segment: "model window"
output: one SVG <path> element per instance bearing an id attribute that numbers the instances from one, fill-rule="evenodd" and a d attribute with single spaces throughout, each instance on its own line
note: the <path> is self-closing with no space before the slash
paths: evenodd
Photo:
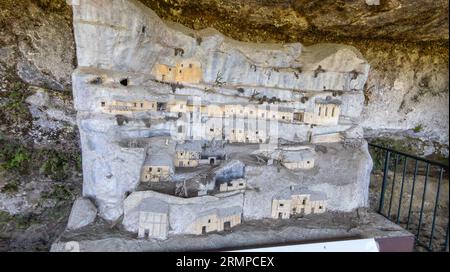
<path id="1" fill-rule="evenodd" d="M 214 129 L 212 128 L 211 127 L 210 132 L 214 132 Z"/>
<path id="2" fill-rule="evenodd" d="M 244 184 L 242 183 L 240 183 L 239 186 L 244 186 Z"/>
<path id="3" fill-rule="evenodd" d="M 256 132 L 257 136 L 259 133 L 257 130 Z"/>
<path id="4" fill-rule="evenodd" d="M 282 116 L 282 119 L 285 120 L 287 118 L 284 116 Z"/>
<path id="5" fill-rule="evenodd" d="M 104 107 L 106 106 L 106 103 L 105 102 L 101 102 L 101 106 Z"/>
<path id="6" fill-rule="evenodd" d="M 141 107 L 142 109 L 143 107 L 143 103 L 140 103 Z"/>
<path id="7" fill-rule="evenodd" d="M 319 205 L 319 209 L 322 209 L 324 207 L 320 206 Z"/>
<path id="8" fill-rule="evenodd" d="M 285 205 L 280 203 L 279 206 L 282 207 Z"/>
<path id="9" fill-rule="evenodd" d="M 158 168 L 157 171 L 158 173 L 161 172 L 161 168 Z"/>
<path id="10" fill-rule="evenodd" d="M 333 106 L 332 111 L 332 117 L 334 117 L 335 113 L 335 108 Z"/>
<path id="11" fill-rule="evenodd" d="M 306 204 L 306 200 L 304 199 L 303 198 L 302 204 L 305 205 Z"/>
<path id="12" fill-rule="evenodd" d="M 193 68 L 193 65 L 191 64 L 189 64 L 189 68 Z"/>
<path id="13" fill-rule="evenodd" d="M 321 113 L 321 107 L 319 107 L 319 111 L 318 114 L 320 117 Z"/>
<path id="14" fill-rule="evenodd" d="M 137 103 L 134 103 L 134 107 L 138 106 L 137 105 Z"/>
<path id="15" fill-rule="evenodd" d="M 208 219 L 208 223 L 211 223 L 211 219 Z"/>
<path id="16" fill-rule="evenodd" d="M 310 164 L 310 161 L 307 161 L 307 164 Z"/>
<path id="17" fill-rule="evenodd" d="M 329 115 L 328 114 L 328 107 L 326 107 L 325 112 L 325 116 Z"/>
<path id="18" fill-rule="evenodd" d="M 152 167 L 150 167 L 149 170 L 149 172 L 152 172 Z"/>

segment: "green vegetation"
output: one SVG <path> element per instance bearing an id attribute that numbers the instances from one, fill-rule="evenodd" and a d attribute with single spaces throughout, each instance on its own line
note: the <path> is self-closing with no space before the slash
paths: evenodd
<path id="1" fill-rule="evenodd" d="M 6 141 L 0 138 L 0 143 L 3 147 L 0 153 L 0 169 L 10 170 L 17 171 L 21 173 L 27 172 L 29 161 L 30 163 L 31 156 L 25 147 L 6 143 Z"/>
<path id="2" fill-rule="evenodd" d="M 48 158 L 43 164 L 40 169 L 41 173 L 45 174 L 55 180 L 62 180 L 68 177 L 69 164 L 68 159 L 64 154 L 59 153 L 54 150 L 45 150 L 43 155 Z"/>
<path id="3" fill-rule="evenodd" d="M 65 186 L 61 184 L 54 184 L 50 192 L 45 192 L 42 194 L 42 198 L 47 199 L 54 199 L 58 201 L 63 201 L 72 200 L 75 198 L 73 192 Z"/>
<path id="4" fill-rule="evenodd" d="M 20 81 L 16 81 L 9 87 L 10 91 L 6 95 L 6 99 L 7 103 L 1 107 L 3 111 L 10 113 L 13 117 L 20 118 L 27 118 L 29 113 L 28 109 L 25 103 L 25 99 L 27 98 L 28 93 L 26 85 Z"/>
<path id="5" fill-rule="evenodd" d="M 15 179 L 9 182 L 2 188 L 1 192 L 4 193 L 16 193 L 18 191 L 20 183 L 17 179 Z"/>
<path id="6" fill-rule="evenodd" d="M 415 127 L 414 127 L 413 131 L 416 133 L 418 133 L 422 131 L 423 131 L 423 126 L 420 124 L 418 125 Z"/>
<path id="7" fill-rule="evenodd" d="M 9 213 L 2 211 L 0 211 L 0 233 L 5 232 L 7 228 L 12 229 L 16 229 L 23 230 L 28 228 L 33 224 L 37 222 L 36 218 L 31 214 L 26 214 L 10 215 Z"/>
<path id="8" fill-rule="evenodd" d="M 72 151 L 49 149 L 41 149 L 35 150 L 14 142 L 9 142 L 4 139 L 0 139 L 0 144 L 3 148 L 0 151 L 0 169 L 23 175 L 26 174 L 30 174 L 38 170 L 40 174 L 45 175 L 56 181 L 61 181 L 70 177 L 73 171 L 77 172 L 81 171 L 81 156 L 78 150 Z M 11 185 L 10 189 L 14 189 L 15 186 Z"/>

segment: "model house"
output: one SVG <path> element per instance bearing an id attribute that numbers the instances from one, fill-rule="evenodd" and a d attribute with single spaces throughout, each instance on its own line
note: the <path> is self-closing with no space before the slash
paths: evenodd
<path id="1" fill-rule="evenodd" d="M 175 66 L 171 66 L 163 64 L 156 64 L 152 72 L 156 79 L 163 82 L 186 83 L 197 83 L 201 82 L 203 76 L 200 62 L 193 60 L 185 60 L 178 62 Z"/>
<path id="2" fill-rule="evenodd" d="M 277 219 L 289 219 L 293 215 L 306 215 L 311 214 L 322 213 L 326 211 L 326 202 L 327 198 L 325 194 L 297 187 L 291 186 L 291 187 L 283 191 L 275 196 L 272 201 L 272 218 Z"/>
<path id="3" fill-rule="evenodd" d="M 145 238 L 166 239 L 168 235 L 169 227 L 169 205 L 165 202 L 155 199 L 151 198 L 147 198 L 142 201 L 139 206 L 138 231 L 138 238 Z"/>
<path id="4" fill-rule="evenodd" d="M 333 99 L 330 95 L 324 99 L 321 98 L 315 99 L 314 112 L 310 113 L 310 112 L 305 113 L 305 123 L 315 124 L 320 125 L 337 125 L 339 120 L 340 113 L 341 101 L 337 99 Z"/>
<path id="5" fill-rule="evenodd" d="M 311 137 L 311 143 L 315 144 L 320 143 L 330 143 L 339 142 L 343 141 L 344 137 L 340 134 L 342 133 L 326 133 L 322 134 L 313 134 Z"/>
<path id="6" fill-rule="evenodd" d="M 188 109 L 187 108 L 187 100 L 179 99 L 175 99 L 170 101 L 167 103 L 167 110 L 168 112 L 181 113 L 186 113 Z"/>
<path id="7" fill-rule="evenodd" d="M 176 153 L 175 158 L 175 166 L 181 168 L 186 168 L 197 167 L 199 164 L 201 156 L 202 150 L 202 146 L 200 141 L 193 141 L 189 142 L 186 142 L 182 144 L 177 144 L 175 148 Z"/>
<path id="8" fill-rule="evenodd" d="M 226 182 L 219 184 L 219 191 L 221 192 L 225 192 L 232 191 L 241 190 L 246 188 L 246 180 L 242 178 L 238 179 L 237 179 L 227 182 Z"/>
<path id="9" fill-rule="evenodd" d="M 141 176 L 141 181 L 146 182 L 156 182 L 169 181 L 174 172 L 174 167 L 173 163 L 172 158 L 165 150 L 158 150 L 158 151 L 148 154 L 143 166 Z"/>
<path id="10" fill-rule="evenodd" d="M 310 150 L 304 149 L 306 150 L 290 151 L 286 151 L 282 152 L 281 157 L 281 164 L 288 169 L 292 170 L 303 169 L 310 169 L 314 167 L 314 155 Z"/>
<path id="11" fill-rule="evenodd" d="M 293 117 L 294 113 L 293 115 L 294 110 L 292 108 L 286 107 L 278 107 L 277 118 L 279 121 L 286 122 L 292 122 L 294 118 Z"/>
<path id="12" fill-rule="evenodd" d="M 242 208 L 238 206 L 234 206 L 232 207 L 228 207 L 213 209 L 200 213 L 195 220 L 189 227 L 191 233 L 198 235 L 203 235 L 212 232 L 216 231 L 220 232 L 229 230 L 237 225 L 241 224 L 242 220 Z"/>
<path id="13" fill-rule="evenodd" d="M 100 101 L 100 108 L 102 112 L 114 114 L 126 114 L 134 112 L 147 111 L 157 111 L 157 103 L 153 101 L 144 101 L 146 100 L 138 101 L 121 101 L 115 100 L 110 102 L 104 101 Z"/>

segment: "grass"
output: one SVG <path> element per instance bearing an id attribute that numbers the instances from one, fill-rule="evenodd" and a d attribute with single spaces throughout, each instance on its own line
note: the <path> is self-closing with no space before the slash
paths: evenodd
<path id="1" fill-rule="evenodd" d="M 62 184 L 55 184 L 54 186 L 53 184 L 51 191 L 49 192 L 45 192 L 42 194 L 42 198 L 47 199 L 53 199 L 58 201 L 62 201 L 73 200 L 75 197 L 73 193 L 72 193 L 70 189 Z"/>
<path id="2" fill-rule="evenodd" d="M 14 173 L 22 175 L 32 174 L 34 171 L 47 176 L 56 181 L 62 181 L 70 177 L 73 171 L 77 172 L 81 171 L 81 156 L 78 150 L 72 151 L 49 149 L 34 149 L 15 142 L 11 142 L 4 139 L 0 139 L 0 144 L 3 148 L 0 151 L 0 165 L 1 169 Z"/>
<path id="3" fill-rule="evenodd" d="M 420 124 L 418 125 L 417 126 L 413 128 L 413 130 L 415 133 L 419 133 L 419 132 L 423 131 L 423 126 Z"/>
<path id="4" fill-rule="evenodd" d="M 26 173 L 28 168 L 28 164 L 31 159 L 31 155 L 25 147 L 7 143 L 4 139 L 0 139 L 0 144 L 4 147 L 0 152 L 0 168 L 7 170 L 17 171 L 21 173 Z"/>

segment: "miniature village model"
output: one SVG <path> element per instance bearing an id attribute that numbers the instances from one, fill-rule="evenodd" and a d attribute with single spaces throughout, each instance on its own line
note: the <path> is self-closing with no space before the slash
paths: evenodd
<path id="1" fill-rule="evenodd" d="M 79 0 L 73 2 L 75 35 L 77 44 L 78 68 L 73 75 L 74 97 L 81 137 L 84 175 L 83 196 L 94 201 L 100 218 L 111 221 L 119 221 L 122 227 L 140 239 L 165 239 L 178 235 L 207 235 L 212 232 L 228 232 L 249 220 L 285 220 L 332 211 L 350 211 L 367 205 L 369 176 L 372 164 L 359 122 L 364 100 L 363 89 L 371 67 L 354 47 L 335 44 L 322 44 L 306 47 L 300 44 L 252 44 L 232 40 L 212 29 L 194 31 L 173 23 L 164 22 L 152 11 L 137 1 Z"/>

